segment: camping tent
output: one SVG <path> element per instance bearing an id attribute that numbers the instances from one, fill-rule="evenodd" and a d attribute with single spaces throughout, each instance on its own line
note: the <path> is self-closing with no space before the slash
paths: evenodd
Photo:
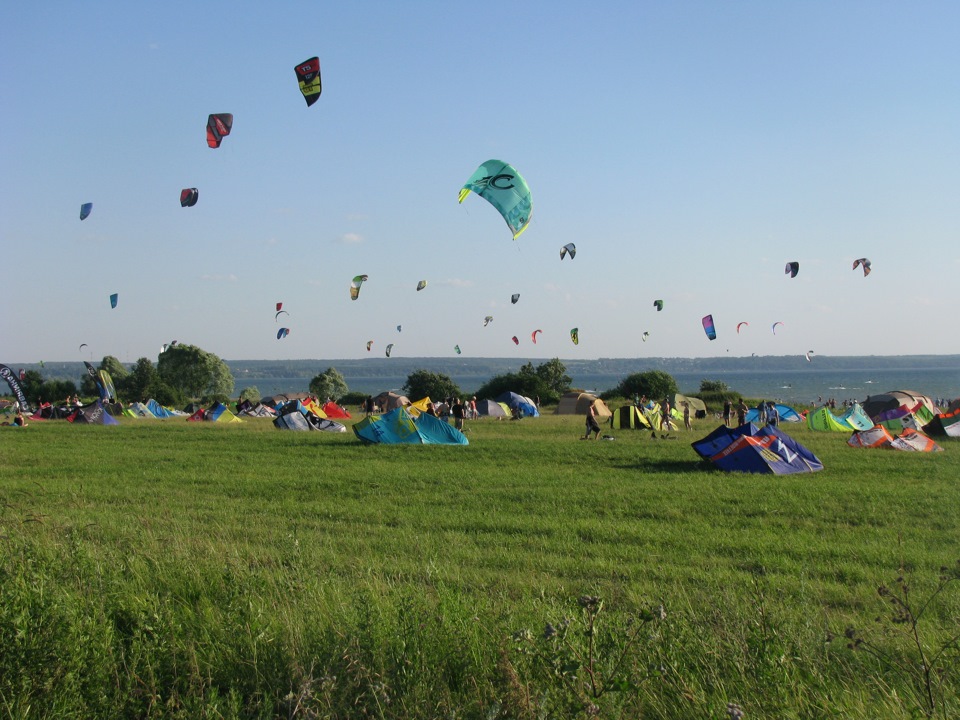
<path id="1" fill-rule="evenodd" d="M 505 409 L 503 405 L 493 400 L 486 399 L 477 401 L 477 411 L 480 416 L 485 416 L 501 418 L 510 416 L 508 407 Z"/>
<path id="2" fill-rule="evenodd" d="M 555 414 L 561 415 L 565 414 L 570 415 L 585 415 L 592 404 L 598 417 L 610 417 L 612 414 L 606 403 L 593 394 L 581 392 L 568 392 L 562 396 L 556 409 Z"/>
<path id="3" fill-rule="evenodd" d="M 496 401 L 504 403 L 509 407 L 512 412 L 519 412 L 521 417 L 540 417 L 535 403 L 530 399 L 512 392 L 505 392 L 496 397 Z"/>
<path id="4" fill-rule="evenodd" d="M 632 405 L 624 405 L 613 411 L 610 419 L 611 427 L 615 429 L 650 429 L 651 427 L 648 421 L 636 406 Z"/>
<path id="5" fill-rule="evenodd" d="M 889 391 L 889 392 L 868 397 L 863 403 L 863 410 L 869 416 L 875 419 L 877 415 L 885 411 L 892 410 L 900 407 L 913 408 L 920 402 L 932 413 L 936 413 L 936 407 L 933 402 L 928 396 L 912 391 Z"/>
<path id="6" fill-rule="evenodd" d="M 683 403 L 688 402 L 692 417 L 701 419 L 706 417 L 707 411 L 706 405 L 701 399 L 676 393 L 671 400 L 671 407 L 679 409 L 681 420 L 682 418 Z"/>
<path id="7" fill-rule="evenodd" d="M 366 444 L 432 444 L 465 445 L 469 444 L 464 434 L 444 421 L 425 413 L 415 419 L 401 406 L 383 415 L 370 415 L 354 425 L 353 430 L 357 437 Z"/>
<path id="8" fill-rule="evenodd" d="M 386 391 L 379 394 L 373 398 L 375 405 L 379 407 L 382 412 L 386 412 L 394 409 L 398 407 L 409 405 L 411 401 L 406 397 L 392 392 Z"/>
<path id="9" fill-rule="evenodd" d="M 769 474 L 791 474 L 817 471 L 823 469 L 823 465 L 813 453 L 774 426 L 759 428 L 752 424 L 746 424 L 737 428 L 720 427 L 705 438 L 692 444 L 695 450 L 702 456 L 716 448 L 721 447 L 708 458 L 719 470 Z"/>

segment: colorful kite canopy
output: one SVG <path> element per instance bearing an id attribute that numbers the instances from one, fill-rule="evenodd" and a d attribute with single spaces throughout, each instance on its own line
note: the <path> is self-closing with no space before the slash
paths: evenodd
<path id="1" fill-rule="evenodd" d="M 207 143 L 210 148 L 219 148 L 223 138 L 229 135 L 232 129 L 233 119 L 233 115 L 228 113 L 221 113 L 219 114 L 210 114 L 208 118 L 207 128 L 206 132 L 207 136 Z"/>
<path id="2" fill-rule="evenodd" d="M 653 304 L 656 308 L 658 312 L 662 311 L 664 305 L 664 301 L 661 299 L 656 299 Z"/>
<path id="3" fill-rule="evenodd" d="M 79 346 L 78 351 L 82 351 L 83 348 L 89 346 L 85 343 L 84 343 Z"/>
<path id="4" fill-rule="evenodd" d="M 461 354 L 461 350 L 459 345 L 455 345 L 454 348 L 455 351 L 457 355 Z"/>
<path id="5" fill-rule="evenodd" d="M 391 355 L 394 345 L 391 343 L 386 346 L 385 350 L 385 354 L 388 359 Z"/>
<path id="6" fill-rule="evenodd" d="M 278 330 L 276 338 L 279 340 L 289 335 L 290 329 L 285 327 L 283 327 Z"/>
<path id="7" fill-rule="evenodd" d="M 198 188 L 186 188 L 181 190 L 180 197 L 180 201 L 181 207 L 192 207 L 196 205 L 198 198 Z"/>
<path id="8" fill-rule="evenodd" d="M 275 321 L 279 321 L 278 320 L 280 314 L 285 314 L 289 316 L 289 312 L 284 310 L 280 310 L 276 312 L 275 317 Z"/>
<path id="9" fill-rule="evenodd" d="M 118 299 L 118 293 L 114 293 L 109 296 L 111 308 L 114 309 L 117 307 Z"/>
<path id="10" fill-rule="evenodd" d="M 775 336 L 777 327 L 783 325 L 783 322 L 779 321 L 776 321 L 772 326 L 772 332 Z"/>
<path id="11" fill-rule="evenodd" d="M 484 321 L 483 326 L 485 327 L 491 322 L 494 320 L 493 316 L 488 316 L 484 317 Z"/>
<path id="12" fill-rule="evenodd" d="M 793 261 L 787 263 L 785 267 L 785 274 L 790 275 L 791 279 L 797 276 L 799 269 L 799 262 Z"/>
<path id="13" fill-rule="evenodd" d="M 855 270 L 858 266 L 862 266 L 863 270 L 863 276 L 865 277 L 870 274 L 871 270 L 871 263 L 869 259 L 865 258 L 855 259 L 852 270 L 853 269 Z"/>
<path id="14" fill-rule="evenodd" d="M 459 196 L 460 204 L 472 191 L 485 199 L 498 210 L 508 225 L 515 239 L 527 228 L 532 214 L 532 201 L 531 194 L 526 182 L 512 165 L 499 160 L 491 159 L 480 165 L 460 191 Z"/>
<path id="15" fill-rule="evenodd" d="M 717 336 L 712 316 L 712 314 L 702 317 L 702 324 L 705 332 L 709 340 L 715 340 Z"/>
<path id="16" fill-rule="evenodd" d="M 322 89 L 321 85 L 320 66 L 318 57 L 313 57 L 295 66 L 295 71 L 300 89 L 308 107 L 315 103 L 321 94 Z"/>
<path id="17" fill-rule="evenodd" d="M 812 356 L 814 355 L 814 351 L 812 350 L 808 350 L 805 356 L 807 361 L 810 362 L 812 361 Z"/>
<path id="18" fill-rule="evenodd" d="M 284 302 L 277 302 L 276 305 L 276 311 L 280 311 L 282 309 L 283 303 Z"/>
<path id="19" fill-rule="evenodd" d="M 578 328 L 574 328 L 570 330 L 570 338 L 574 345 L 578 345 L 579 341 L 578 332 Z"/>
<path id="20" fill-rule="evenodd" d="M 371 340 L 366 343 L 366 349 L 368 352 L 371 351 L 372 345 L 373 345 L 373 341 Z"/>
<path id="21" fill-rule="evenodd" d="M 531 339 L 534 344 L 538 343 L 537 342 L 537 335 L 538 333 L 542 333 L 542 329 L 535 329 L 531 334 Z"/>
<path id="22" fill-rule="evenodd" d="M 564 259 L 565 255 L 568 254 L 570 255 L 571 259 L 574 259 L 576 254 L 576 247 L 574 243 L 569 243 L 562 247 L 560 251 L 560 256 L 561 260 Z"/>
<path id="23" fill-rule="evenodd" d="M 359 296 L 360 288 L 364 281 L 368 280 L 368 275 L 358 275 L 353 278 L 350 288 L 350 296 L 352 300 L 357 300 Z"/>
<path id="24" fill-rule="evenodd" d="M 647 330 L 642 334 L 641 338 L 643 342 L 646 342 L 650 334 Z"/>
<path id="25" fill-rule="evenodd" d="M 87 218 L 90 214 L 92 210 L 93 204 L 91 203 L 85 203 L 81 205 L 80 216 L 80 220 L 82 221 Z"/>
<path id="26" fill-rule="evenodd" d="M 402 330 L 402 325 L 397 325 L 396 328 L 397 332 L 401 332 Z"/>
<path id="27" fill-rule="evenodd" d="M 740 334 L 741 327 L 745 326 L 749 326 L 748 322 L 744 321 L 737 324 L 736 330 L 737 334 Z"/>
<path id="28" fill-rule="evenodd" d="M 517 293 L 511 296 L 511 302 L 512 304 L 516 304 L 518 302 L 520 295 L 521 294 Z"/>
<path id="29" fill-rule="evenodd" d="M 420 291 L 426 287 L 427 287 L 427 282 L 426 280 L 422 280 L 418 282 L 416 290 Z"/>
<path id="30" fill-rule="evenodd" d="M 515 345 L 519 345 L 519 340 L 517 336 L 513 336 L 512 339 Z"/>

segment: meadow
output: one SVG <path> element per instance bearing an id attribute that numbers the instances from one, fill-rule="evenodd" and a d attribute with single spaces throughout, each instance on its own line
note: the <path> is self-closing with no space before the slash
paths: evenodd
<path id="1" fill-rule="evenodd" d="M 546 415 L 518 422 L 468 421 L 469 447 L 363 446 L 351 434 L 277 432 L 267 419 L 232 425 L 124 419 L 119 427 L 76 427 L 58 420 L 0 432 L 0 716 L 7 718 L 732 718 L 872 718 L 955 717 L 960 712 L 957 637 L 960 627 L 960 442 L 945 438 L 943 453 L 925 454 L 850 449 L 843 434 L 816 433 L 791 425 L 783 428 L 821 457 L 823 472 L 783 477 L 719 473 L 702 464 L 688 444 L 717 426 L 708 419 L 671 439 L 651 439 L 649 432 L 604 429 L 615 440 L 583 441 L 583 417 Z"/>

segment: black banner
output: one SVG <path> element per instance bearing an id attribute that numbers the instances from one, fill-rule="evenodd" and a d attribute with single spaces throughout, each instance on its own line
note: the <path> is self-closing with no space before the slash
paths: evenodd
<path id="1" fill-rule="evenodd" d="M 25 413 L 30 413 L 30 408 L 18 378 L 14 371 L 5 365 L 0 364 L 0 378 L 6 381 L 10 388 L 13 395 L 16 397 L 21 409 Z"/>

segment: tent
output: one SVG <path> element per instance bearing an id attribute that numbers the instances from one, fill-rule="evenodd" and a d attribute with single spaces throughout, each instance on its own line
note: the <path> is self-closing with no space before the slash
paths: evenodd
<path id="1" fill-rule="evenodd" d="M 69 421 L 78 424 L 118 425 L 118 421 L 108 413 L 100 400 L 91 404 L 77 408 L 74 414 L 68 418 Z"/>
<path id="2" fill-rule="evenodd" d="M 530 399 L 512 392 L 505 392 L 496 397 L 496 401 L 504 403 L 510 408 L 511 412 L 518 412 L 520 417 L 539 417 L 539 412 L 534 402 Z"/>
<path id="3" fill-rule="evenodd" d="M 775 406 L 780 422 L 803 422 L 803 417 L 792 408 L 776 402 Z M 748 410 L 745 416 L 745 422 L 750 423 L 765 422 L 765 418 L 759 418 L 759 411 L 755 407 Z"/>
<path id="4" fill-rule="evenodd" d="M 807 416 L 807 426 L 811 429 L 817 431 L 848 432 L 851 430 L 851 426 L 847 424 L 832 414 L 827 407 L 822 407 L 818 409 L 810 411 Z"/>
<path id="5" fill-rule="evenodd" d="M 477 401 L 477 411 L 480 416 L 485 416 L 501 418 L 502 417 L 510 417 L 509 408 L 493 400 L 483 400 Z"/>
<path id="6" fill-rule="evenodd" d="M 706 437 L 692 444 L 695 450 L 702 456 L 711 446 L 716 447 L 729 440 L 726 445 L 709 457 L 710 462 L 720 470 L 767 474 L 791 474 L 817 471 L 823 469 L 823 465 L 813 453 L 777 428 L 769 425 L 759 429 L 754 424 L 746 424 L 733 429 L 722 426 Z"/>
<path id="7" fill-rule="evenodd" d="M 671 400 L 671 407 L 679 409 L 682 420 L 683 405 L 684 401 L 688 403 L 691 411 L 691 417 L 700 418 L 705 418 L 707 414 L 707 409 L 705 404 L 701 399 L 676 393 Z"/>
<path id="8" fill-rule="evenodd" d="M 874 420 L 878 414 L 901 407 L 913 408 L 920 402 L 932 413 L 936 412 L 936 407 L 933 402 L 928 396 L 912 391 L 890 391 L 888 392 L 868 397 L 863 403 L 863 411 Z"/>
<path id="9" fill-rule="evenodd" d="M 586 415 L 588 409 L 592 404 L 598 417 L 610 417 L 612 413 L 604 401 L 589 393 L 579 392 L 568 392 L 562 396 L 556 409 L 555 414 L 562 415 Z"/>
<path id="10" fill-rule="evenodd" d="M 891 441 L 891 447 L 899 450 L 923 452 L 934 452 L 943 451 L 942 447 L 921 432 L 906 428 L 900 436 Z"/>
<path id="11" fill-rule="evenodd" d="M 469 444 L 467 439 L 461 432 L 442 420 L 424 413 L 415 419 L 401 406 L 383 415 L 370 415 L 354 425 L 353 430 L 357 437 L 366 444 L 432 444 L 465 445 Z"/>
<path id="12" fill-rule="evenodd" d="M 611 427 L 615 429 L 650 429 L 651 427 L 649 422 L 636 406 L 632 405 L 624 405 L 613 411 L 610 420 Z"/>
<path id="13" fill-rule="evenodd" d="M 379 407 L 382 412 L 386 412 L 394 409 L 398 407 L 409 405 L 411 401 L 406 397 L 392 392 L 386 391 L 379 394 L 373 398 L 375 405 Z"/>

